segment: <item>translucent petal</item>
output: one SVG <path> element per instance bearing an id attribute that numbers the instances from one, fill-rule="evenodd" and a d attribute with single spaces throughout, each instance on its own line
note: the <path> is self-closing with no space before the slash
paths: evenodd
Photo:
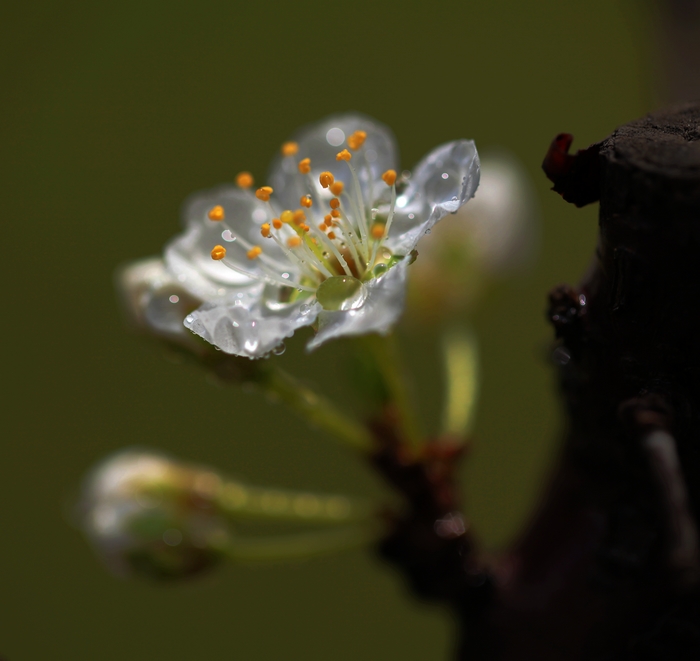
<path id="1" fill-rule="evenodd" d="M 329 340 L 338 337 L 372 333 L 387 334 L 403 312 L 405 299 L 407 271 L 410 263 L 408 259 L 404 259 L 380 277 L 365 283 L 367 295 L 363 305 L 359 308 L 346 311 L 321 311 L 318 316 L 319 326 L 317 334 L 307 345 L 307 349 L 312 350 Z"/>
<path id="2" fill-rule="evenodd" d="M 145 329 L 173 340 L 188 339 L 189 335 L 183 325 L 184 318 L 193 310 L 200 306 L 202 301 L 192 296 L 173 276 L 167 269 L 161 258 L 150 258 L 127 265 L 118 271 L 116 279 L 117 288 L 125 311 L 132 325 L 138 328 Z"/>
<path id="3" fill-rule="evenodd" d="M 416 166 L 408 187 L 397 199 L 396 212 L 387 243 L 388 247 L 396 254 L 407 254 L 414 249 L 421 237 L 436 223 L 446 215 L 455 212 L 473 196 L 478 186 L 480 169 L 478 155 L 473 140 L 459 140 L 442 145 L 431 152 Z"/>
<path id="4" fill-rule="evenodd" d="M 321 309 L 317 302 L 300 300 L 294 303 L 283 305 L 268 306 L 259 301 L 249 309 L 241 305 L 226 306 L 213 303 L 206 303 L 185 319 L 185 326 L 204 339 L 227 353 L 243 356 L 253 359 L 263 357 L 268 354 L 286 338 L 290 337 L 299 328 L 311 325 Z"/>
<path id="5" fill-rule="evenodd" d="M 256 198 L 252 192 L 232 186 L 223 186 L 195 194 L 188 199 L 183 208 L 183 221 L 187 230 L 167 244 L 165 251 L 166 265 L 175 278 L 191 292 L 203 300 L 220 300 L 225 303 L 241 291 L 250 296 L 256 296 L 262 289 L 260 282 L 232 270 L 220 261 L 211 259 L 211 250 L 217 245 L 223 245 L 227 251 L 225 259 L 252 273 L 258 274 L 262 273 L 261 261 L 247 259 L 248 250 L 238 238 L 242 239 L 249 245 L 260 245 L 268 256 L 278 262 L 280 271 L 293 269 L 274 242 L 263 238 L 260 232 L 261 224 L 270 220 L 271 212 L 268 206 Z M 206 214 L 215 206 L 223 206 L 225 217 L 224 221 L 211 221 Z"/>
<path id="6" fill-rule="evenodd" d="M 393 134 L 388 127 L 365 115 L 358 113 L 348 113 L 329 117 L 301 129 L 291 139 L 299 145 L 299 151 L 295 156 L 286 158 L 278 154 L 272 164 L 268 181 L 274 190 L 274 197 L 283 208 L 298 209 L 300 196 L 312 193 L 315 200 L 331 198 L 330 192 L 320 186 L 318 179 L 320 172 L 331 171 L 336 179 L 342 181 L 347 188 L 352 180 L 349 168 L 345 162 L 335 160 L 337 153 L 348 147 L 347 140 L 356 130 L 364 130 L 367 134 L 366 141 L 358 151 L 353 153 L 352 163 L 357 172 L 365 200 L 370 204 L 370 191 L 377 194 L 381 179 L 381 174 L 388 169 L 398 169 L 399 157 Z M 309 191 L 308 178 L 299 174 L 297 164 L 304 158 L 311 158 L 311 174 L 315 187 Z"/>

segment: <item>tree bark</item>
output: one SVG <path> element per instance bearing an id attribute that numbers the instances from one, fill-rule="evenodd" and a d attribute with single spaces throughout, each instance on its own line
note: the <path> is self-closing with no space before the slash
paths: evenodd
<path id="1" fill-rule="evenodd" d="M 599 241 L 590 269 L 578 287 L 559 286 L 550 293 L 549 315 L 559 342 L 555 354 L 568 421 L 560 459 L 542 502 L 519 541 L 492 562 L 479 557 L 467 523 L 454 526 L 458 504 L 451 470 L 434 470 L 457 459 L 437 454 L 412 464 L 399 461 L 391 443 L 384 443 L 376 464 L 403 494 L 412 491 L 409 510 L 398 521 L 383 548 L 385 556 L 407 574 L 419 595 L 447 603 L 455 613 L 461 635 L 457 657 L 466 660 L 633 660 L 700 659 L 700 546 L 696 521 L 700 505 L 700 104 L 675 107 L 623 126 L 603 141 L 575 155 L 568 154 L 572 136 L 557 136 L 543 165 L 557 192 L 579 206 L 600 200 Z"/>

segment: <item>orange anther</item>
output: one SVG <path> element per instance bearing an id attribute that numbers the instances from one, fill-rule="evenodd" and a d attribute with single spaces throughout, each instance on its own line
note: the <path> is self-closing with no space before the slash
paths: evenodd
<path id="1" fill-rule="evenodd" d="M 318 229 L 325 232 L 326 228 L 326 227 L 325 223 L 321 223 L 318 225 Z"/>
<path id="2" fill-rule="evenodd" d="M 257 258 L 261 253 L 262 255 L 262 248 L 259 246 L 253 246 L 247 253 L 247 257 L 249 260 L 253 260 Z"/>
<path id="3" fill-rule="evenodd" d="M 372 225 L 370 232 L 371 236 L 375 239 L 380 239 L 384 237 L 385 226 L 381 223 L 376 223 Z"/>
<path id="4" fill-rule="evenodd" d="M 333 240 L 336 238 L 336 234 L 334 232 L 330 231 L 327 236 L 332 240 Z"/>
<path id="5" fill-rule="evenodd" d="M 334 183 L 334 175 L 330 172 L 326 171 L 321 173 L 319 177 L 319 181 L 323 188 L 327 188 Z"/>
<path id="6" fill-rule="evenodd" d="M 287 142 L 282 145 L 281 149 L 281 153 L 286 157 L 291 156 L 297 154 L 299 148 L 297 142 Z"/>
<path id="7" fill-rule="evenodd" d="M 218 261 L 224 258 L 226 254 L 226 249 L 220 245 L 216 245 L 211 252 L 211 258 Z"/>
<path id="8" fill-rule="evenodd" d="M 287 223 L 285 224 L 291 223 L 294 217 L 294 216 L 293 212 L 289 210 L 284 210 L 280 216 L 281 223 Z"/>
<path id="9" fill-rule="evenodd" d="M 367 132 L 360 130 L 356 130 L 347 140 L 348 144 L 351 149 L 356 150 L 360 148 L 364 143 L 367 136 Z"/>
<path id="10" fill-rule="evenodd" d="M 307 232 L 310 230 L 310 226 L 309 225 L 305 223 L 301 223 L 300 225 L 300 229 L 303 231 Z"/>
<path id="11" fill-rule="evenodd" d="M 263 223 L 261 227 L 261 232 L 262 236 L 266 238 L 270 237 L 271 228 L 269 223 Z"/>
<path id="12" fill-rule="evenodd" d="M 292 220 L 294 224 L 298 226 L 305 220 L 306 220 L 306 216 L 304 212 L 301 209 L 297 210 L 293 213 L 293 218 Z"/>
<path id="13" fill-rule="evenodd" d="M 324 216 L 324 220 L 327 225 L 330 225 L 332 222 L 332 217 L 330 213 Z"/>
<path id="14" fill-rule="evenodd" d="M 283 224 L 281 220 L 277 218 L 274 218 L 272 221 L 274 228 L 279 230 L 282 226 L 282 224 Z"/>
<path id="15" fill-rule="evenodd" d="M 290 237 L 287 241 L 287 245 L 291 248 L 294 248 L 300 246 L 302 242 L 301 238 L 298 236 L 292 236 L 294 237 Z"/>
<path id="16" fill-rule="evenodd" d="M 344 149 L 336 155 L 336 160 L 339 161 L 343 160 L 346 161 L 350 161 L 352 157 L 352 154 L 346 149 Z"/>
<path id="17" fill-rule="evenodd" d="M 337 218 L 340 217 L 340 211 L 337 209 L 333 209 L 330 214 L 333 218 Z"/>
<path id="18" fill-rule="evenodd" d="M 330 206 L 332 209 L 336 209 L 339 208 L 340 204 L 340 200 L 338 198 L 334 198 L 330 200 Z"/>
<path id="19" fill-rule="evenodd" d="M 309 208 L 312 206 L 312 200 L 311 196 L 307 195 L 303 196 L 302 196 L 300 200 L 300 204 L 304 207 Z"/>
<path id="20" fill-rule="evenodd" d="M 245 189 L 249 188 L 253 185 L 254 181 L 252 175 L 248 172 L 245 171 L 240 173 L 236 177 L 236 184 L 240 187 Z"/>
<path id="21" fill-rule="evenodd" d="M 223 221 L 225 216 L 223 206 L 218 205 L 210 209 L 208 213 L 208 218 L 213 221 Z"/>
<path id="22" fill-rule="evenodd" d="M 257 189 L 255 194 L 257 198 L 263 201 L 269 201 L 270 196 L 273 192 L 272 188 L 268 186 L 264 186 Z"/>
<path id="23" fill-rule="evenodd" d="M 334 196 L 339 196 L 343 193 L 344 186 L 343 182 L 339 181 L 336 181 L 330 185 L 330 189 Z"/>
<path id="24" fill-rule="evenodd" d="M 382 176 L 383 181 L 389 186 L 393 186 L 396 180 L 397 176 L 396 171 L 390 169 L 383 173 Z"/>
<path id="25" fill-rule="evenodd" d="M 299 171 L 303 174 L 307 174 L 310 172 L 311 168 L 311 163 L 310 158 L 305 158 L 298 163 L 298 167 Z"/>

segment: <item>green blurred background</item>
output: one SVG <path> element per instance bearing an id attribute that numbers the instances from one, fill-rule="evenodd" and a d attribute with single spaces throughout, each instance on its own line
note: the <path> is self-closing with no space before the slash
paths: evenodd
<path id="1" fill-rule="evenodd" d="M 85 471 L 103 456 L 126 445 L 152 446 L 263 484 L 381 496 L 383 488 L 364 463 L 276 407 L 240 390 L 215 387 L 197 367 L 170 362 L 158 347 L 125 331 L 115 300 L 111 278 L 118 264 L 156 253 L 179 228 L 179 205 L 190 192 L 226 181 L 245 168 L 262 180 L 273 153 L 296 127 L 334 112 L 356 108 L 392 126 L 406 168 L 439 142 L 461 137 L 475 138 L 478 147 L 506 146 L 520 158 L 532 177 L 544 216 L 540 260 L 527 276 L 496 288 L 480 307 L 475 322 L 482 344 L 483 380 L 474 451 L 463 472 L 472 523 L 489 547 L 506 542 L 525 521 L 554 457 L 560 422 L 553 373 L 547 359 L 552 334 L 543 317 L 546 293 L 555 283 L 578 280 L 593 249 L 597 208 L 575 210 L 552 193 L 538 166 L 551 139 L 559 131 L 573 132 L 579 149 L 655 106 L 653 16 L 647 4 L 618 0 L 561 1 L 329 2 L 248 3 L 207 1 L 192 3 L 123 1 L 119 3 L 13 3 L 0 10 L 2 93 L 4 222 L 11 250 L 4 260 L 4 439 L 1 452 L 0 653 L 10 661 L 65 658 L 74 661 L 228 659 L 267 660 L 447 659 L 452 642 L 450 623 L 443 611 L 411 601 L 400 578 L 366 551 L 288 567 L 226 568 L 200 580 L 164 587 L 115 579 L 103 568 L 69 518 L 70 502 Z M 327 346 L 308 358 L 296 339 L 282 358 L 289 370 L 316 378 L 330 394 L 343 397 L 343 343 Z M 438 414 L 436 352 L 425 339 L 411 338 L 405 344 L 429 415 Z"/>

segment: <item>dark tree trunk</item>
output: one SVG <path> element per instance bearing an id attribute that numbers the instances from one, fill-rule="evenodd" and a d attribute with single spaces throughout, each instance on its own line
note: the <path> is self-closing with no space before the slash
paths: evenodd
<path id="1" fill-rule="evenodd" d="M 458 657 L 465 660 L 633 660 L 700 659 L 700 560 L 696 516 L 700 508 L 700 105 L 686 105 L 622 126 L 607 139 L 574 156 L 568 154 L 571 136 L 557 136 L 543 166 L 561 196 L 580 206 L 600 199 L 600 238 L 591 267 L 578 288 L 560 286 L 551 292 L 549 314 L 559 341 L 556 355 L 569 423 L 560 460 L 541 505 L 521 539 L 496 562 L 480 561 L 467 528 L 452 536 L 442 534 L 456 507 L 450 471 L 434 469 L 451 461 L 437 455 L 410 468 L 422 476 L 423 500 L 412 497 L 412 506 L 383 548 L 386 556 L 408 574 L 421 595 L 448 602 L 456 614 L 462 634 Z M 378 464 L 404 494 L 411 489 L 395 476 L 409 465 L 389 461 L 386 448 Z M 441 589 L 432 588 L 438 575 Z"/>

